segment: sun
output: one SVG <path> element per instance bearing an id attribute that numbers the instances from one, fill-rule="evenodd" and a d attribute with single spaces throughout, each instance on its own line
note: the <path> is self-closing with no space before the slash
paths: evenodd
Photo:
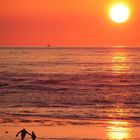
<path id="1" fill-rule="evenodd" d="M 128 19 L 130 15 L 130 11 L 128 6 L 124 4 L 117 4 L 113 6 L 112 6 L 110 10 L 110 16 L 113 21 L 117 23 L 122 23 L 128 20 Z"/>

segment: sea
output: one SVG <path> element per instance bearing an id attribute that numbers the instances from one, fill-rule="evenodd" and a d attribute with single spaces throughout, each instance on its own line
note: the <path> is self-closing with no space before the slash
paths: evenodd
<path id="1" fill-rule="evenodd" d="M 92 119 L 102 125 L 106 121 L 113 120 L 123 122 L 131 122 L 132 127 L 140 126 L 140 48 L 131 47 L 112 47 L 76 48 L 39 47 L 25 48 L 21 47 L 7 48 L 2 47 L 0 50 L 0 124 L 37 123 L 50 126 L 55 125 L 63 125 L 67 124 L 82 125 L 92 125 Z M 56 120 L 58 121 L 52 121 L 52 119 Z M 69 121 L 62 121 L 64 120 L 71 120 Z"/>

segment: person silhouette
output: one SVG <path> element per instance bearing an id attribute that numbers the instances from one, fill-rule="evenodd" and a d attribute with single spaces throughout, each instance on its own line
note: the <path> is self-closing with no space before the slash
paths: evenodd
<path id="1" fill-rule="evenodd" d="M 32 140 L 35 140 L 36 138 L 36 136 L 34 132 L 32 130 L 32 132 L 31 136 Z"/>
<path id="2" fill-rule="evenodd" d="M 27 134 L 32 135 L 26 131 L 25 128 L 23 129 L 16 134 L 16 137 L 18 137 L 18 136 L 21 132 L 21 140 L 25 140 L 24 139 L 26 135 Z"/>

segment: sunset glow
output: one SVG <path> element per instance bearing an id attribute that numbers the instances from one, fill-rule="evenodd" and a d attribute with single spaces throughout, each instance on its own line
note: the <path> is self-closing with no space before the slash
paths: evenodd
<path id="1" fill-rule="evenodd" d="M 69 46 L 78 47 L 85 47 L 104 46 L 102 45 L 111 46 L 115 45 L 138 46 L 139 44 L 139 32 L 140 34 L 139 17 L 140 16 L 139 9 L 140 1 L 131 1 L 127 0 L 124 2 L 119 2 L 123 5 L 118 5 L 118 0 L 111 0 L 107 1 L 103 0 L 97 1 L 99 0 L 75 0 L 77 1 L 69 0 L 52 0 L 54 1 L 46 0 L 40 0 L 42 1 L 34 0 L 19 0 L 21 1 L 14 0 L 12 1 L 8 0 L 6 1 L 2 1 L 0 7 L 0 45 L 3 46 L 45 46 L 49 44 L 52 46 L 61 47 L 71 47 Z M 124 24 L 116 24 L 118 23 L 122 23 Z M 124 21 L 128 22 L 123 23 Z"/>
<path id="2" fill-rule="evenodd" d="M 140 0 L 0 0 L 0 140 L 64 140 L 133 140 L 135 139 L 140 140 Z"/>

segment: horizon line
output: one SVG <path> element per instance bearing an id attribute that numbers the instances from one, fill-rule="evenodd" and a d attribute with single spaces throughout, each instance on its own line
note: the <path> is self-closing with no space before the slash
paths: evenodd
<path id="1" fill-rule="evenodd" d="M 7 46 L 3 45 L 0 45 L 0 48 L 46 48 L 44 49 L 49 48 L 47 49 L 52 48 L 140 48 L 140 45 L 102 45 L 88 46 L 51 46 L 51 45 L 49 46 L 45 45 L 47 46 L 39 45 L 41 46 L 37 45 L 31 45 L 27 46 L 29 45 L 23 45 L 21 46 L 17 45 L 19 46 L 14 45 L 10 46 L 6 45 Z"/>

